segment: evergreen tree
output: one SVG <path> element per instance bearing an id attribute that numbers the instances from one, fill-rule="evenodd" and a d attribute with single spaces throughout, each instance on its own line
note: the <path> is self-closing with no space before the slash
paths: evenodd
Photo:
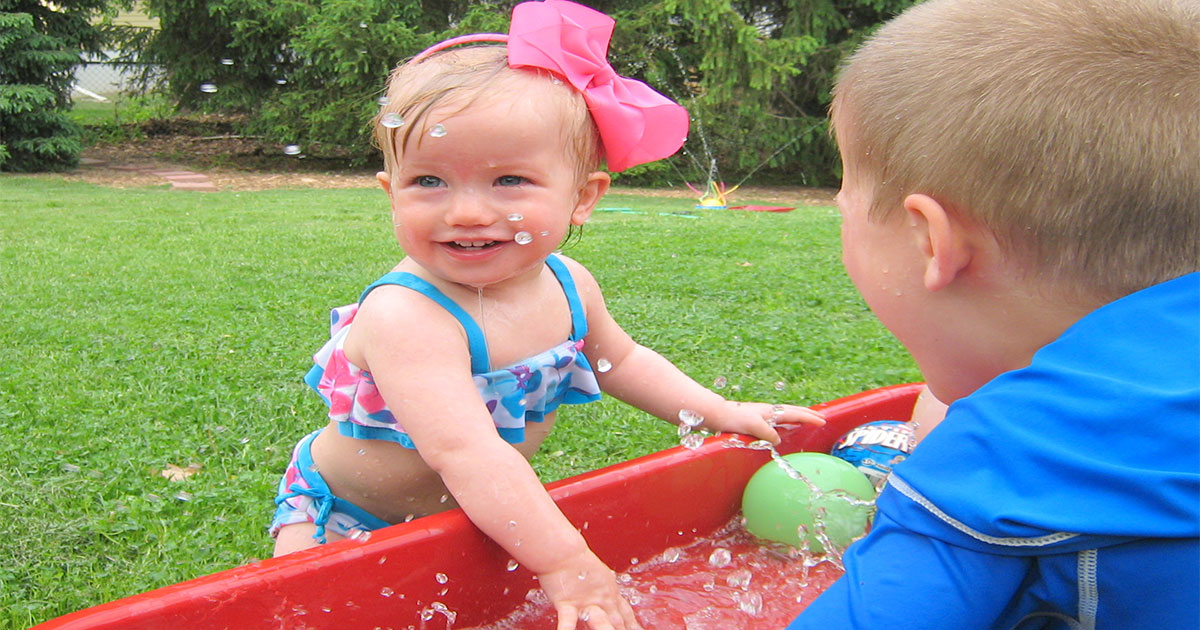
<path id="1" fill-rule="evenodd" d="M 78 127 L 65 115 L 70 106 L 70 92 L 73 68 L 80 62 L 80 53 L 97 51 L 101 40 L 101 31 L 89 22 L 107 3 L 103 0 L 59 0 L 54 4 L 30 0 L 0 0 L 0 170 L 29 172 L 69 168 L 77 164 L 81 150 Z"/>

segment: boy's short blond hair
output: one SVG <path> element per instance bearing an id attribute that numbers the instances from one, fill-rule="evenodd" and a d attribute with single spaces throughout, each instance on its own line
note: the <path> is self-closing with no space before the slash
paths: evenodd
<path id="1" fill-rule="evenodd" d="M 384 103 L 373 121 L 375 142 L 384 154 L 385 171 L 392 174 L 397 159 L 409 141 L 422 141 L 421 136 L 411 137 L 427 126 L 427 115 L 435 108 L 448 107 L 452 110 L 478 106 L 491 106 L 504 99 L 533 99 L 548 111 L 556 111 L 562 124 L 565 156 L 576 160 L 579 181 L 599 167 L 602 157 L 599 134 L 580 93 L 544 71 L 509 68 L 505 46 L 477 45 L 444 50 L 420 61 L 405 63 L 394 69 L 389 78 Z M 400 126 L 386 126 L 384 121 L 398 115 L 403 122 Z M 497 116 L 496 125 L 506 124 L 501 109 Z"/>
<path id="2" fill-rule="evenodd" d="M 847 61 L 835 89 L 831 115 L 844 137 L 843 153 L 875 184 L 870 218 L 882 221 L 910 193 L 926 193 L 987 227 L 1026 273 L 1078 291 L 1080 297 L 1100 296 L 1113 299 L 1200 268 L 1200 4 L 1194 0 L 930 0 L 911 9 L 883 27 Z"/>

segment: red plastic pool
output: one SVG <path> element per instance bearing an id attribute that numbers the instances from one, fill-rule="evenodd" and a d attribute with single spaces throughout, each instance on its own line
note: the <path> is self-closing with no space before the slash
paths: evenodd
<path id="1" fill-rule="evenodd" d="M 376 531 L 367 542 L 349 540 L 239 567 L 69 614 L 35 626 L 34 630 L 124 630 L 186 628 L 190 630 L 294 628 L 446 628 L 447 619 L 440 614 L 422 622 L 421 613 L 439 601 L 458 615 L 453 626 L 463 628 L 492 622 L 520 605 L 536 581 L 524 568 L 508 571 L 508 554 L 480 533 L 458 509 Z M 742 491 L 750 476 L 770 458 L 765 451 L 729 447 L 729 436 L 711 437 L 698 449 L 673 448 L 550 484 L 550 492 L 567 517 L 581 530 L 594 551 L 616 571 L 626 570 L 634 558 L 646 558 L 712 533 L 729 522 L 739 509 Z M 873 390 L 816 406 L 827 416 L 828 423 L 820 429 L 799 428 L 784 433 L 780 452 L 828 451 L 835 440 L 852 427 L 877 419 L 907 419 L 921 385 L 911 384 Z"/>

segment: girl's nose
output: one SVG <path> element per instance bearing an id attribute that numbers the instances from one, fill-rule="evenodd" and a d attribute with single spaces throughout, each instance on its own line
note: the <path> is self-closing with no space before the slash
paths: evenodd
<path id="1" fill-rule="evenodd" d="M 468 191 L 463 191 L 454 194 L 444 215 L 444 219 L 448 225 L 457 226 L 484 226 L 491 225 L 496 222 L 500 212 L 492 207 L 489 201 L 481 196 Z"/>

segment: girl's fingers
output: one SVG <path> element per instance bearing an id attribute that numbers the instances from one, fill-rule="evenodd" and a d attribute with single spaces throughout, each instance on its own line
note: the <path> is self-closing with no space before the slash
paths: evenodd
<path id="1" fill-rule="evenodd" d="M 776 424 L 810 424 L 819 426 L 825 424 L 825 419 L 823 415 L 808 408 L 790 405 L 785 405 L 782 417 L 775 418 Z"/>
<path id="2" fill-rule="evenodd" d="M 557 630 L 576 630 L 576 625 L 578 613 L 574 606 L 570 605 L 557 606 Z"/>

